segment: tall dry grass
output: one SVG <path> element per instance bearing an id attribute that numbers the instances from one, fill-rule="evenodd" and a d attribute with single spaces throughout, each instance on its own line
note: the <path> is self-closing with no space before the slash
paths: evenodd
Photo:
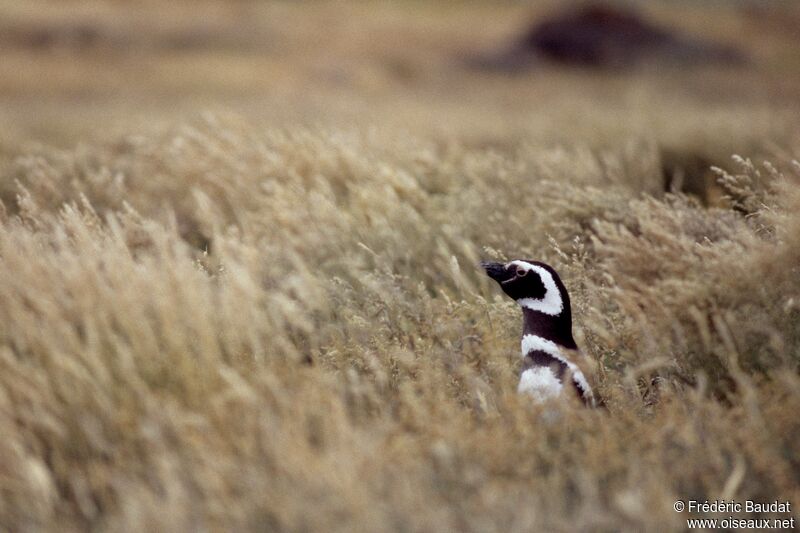
<path id="1" fill-rule="evenodd" d="M 543 147 L 524 143 L 501 150 L 468 148 L 395 133 L 304 129 L 268 130 L 234 117 L 208 117 L 168 131 L 60 152 L 47 148 L 17 161 L 3 182 L 0 266 L 0 530 L 343 530 L 488 531 L 666 529 L 683 528 L 683 516 L 671 510 L 674 499 L 799 500 L 800 391 L 800 200 L 798 163 L 781 154 L 762 166 L 740 158 L 720 173 L 732 207 L 707 209 L 688 197 L 660 195 L 659 153 L 648 142 L 600 152 L 579 146 Z M 476 263 L 484 257 L 536 257 L 560 269 L 573 296 L 578 342 L 595 361 L 608 411 L 567 410 L 555 421 L 514 393 L 518 364 L 519 311 L 485 280 Z"/>

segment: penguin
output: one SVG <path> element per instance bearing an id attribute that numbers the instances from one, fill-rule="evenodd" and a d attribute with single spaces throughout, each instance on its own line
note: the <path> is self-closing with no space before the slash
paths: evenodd
<path id="1" fill-rule="evenodd" d="M 519 393 L 528 395 L 538 402 L 542 403 L 569 395 L 575 396 L 586 405 L 592 407 L 598 406 L 595 395 L 584 374 L 576 362 L 585 363 L 585 358 L 579 351 L 572 334 L 572 319 L 569 295 L 566 288 L 555 270 L 545 263 L 527 260 L 514 260 L 507 263 L 485 262 L 480 263 L 487 275 L 498 283 L 504 292 L 519 304 L 523 313 L 523 333 L 521 343 L 521 354 L 523 362 L 518 389 Z"/>

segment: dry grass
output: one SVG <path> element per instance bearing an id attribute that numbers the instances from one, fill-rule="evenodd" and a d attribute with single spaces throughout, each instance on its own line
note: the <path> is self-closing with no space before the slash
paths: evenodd
<path id="1" fill-rule="evenodd" d="M 525 95 L 529 79 L 485 79 L 453 71 L 464 85 L 448 98 L 415 61 L 439 44 L 422 48 L 410 63 L 421 69 L 418 93 L 378 89 L 360 109 L 376 114 L 354 120 L 352 110 L 336 109 L 310 127 L 308 114 L 338 101 L 346 109 L 362 87 L 337 90 L 321 102 L 243 118 L 241 110 L 282 101 L 275 95 L 224 100 L 241 113 L 209 113 L 111 136 L 99 126 L 89 143 L 57 149 L 64 137 L 55 134 L 38 147 L 12 136 L 0 138 L 0 530 L 597 531 L 683 529 L 685 515 L 673 512 L 675 499 L 800 500 L 800 148 L 790 99 L 770 105 L 750 95 L 725 93 L 731 102 L 708 106 L 700 86 L 683 95 L 669 94 L 682 79 L 678 73 L 626 81 L 591 74 L 584 79 L 600 96 L 570 89 L 580 73 L 550 72 L 548 83 Z M 573 299 L 578 344 L 598 363 L 600 390 L 609 410 L 565 409 L 556 420 L 517 396 L 519 312 L 476 267 L 480 258 L 528 256 L 550 262 L 562 273 Z M 735 145 L 768 157 L 723 159 L 718 173 L 726 199 L 704 206 L 695 197 L 665 194 L 662 166 L 664 145 L 714 157 Z M 9 109 L 22 138 L 33 136 L 48 104 L 28 123 Z M 657 98 L 674 106 L 647 105 L 636 87 L 661 88 Z M 396 20 L 378 9 L 380 15 L 363 23 L 404 27 L 406 11 Z M 747 84 L 770 86 L 769 74 L 742 75 Z M 68 132 L 90 130 L 93 114 Z M 531 99 L 542 98 L 555 106 L 544 110 Z M 475 107 L 481 93 L 493 102 Z"/>
<path id="2" fill-rule="evenodd" d="M 624 173 L 601 189 L 589 185 L 595 170 L 574 154 L 524 149 L 512 156 L 451 146 L 446 152 L 411 138 L 380 139 L 359 133 L 260 130 L 236 119 L 209 119 L 151 139 L 21 161 L 18 202 L 9 203 L 0 234 L 2 325 L 4 528 L 53 524 L 130 529 L 156 528 L 395 529 L 527 530 L 532 527 L 635 528 L 679 523 L 670 503 L 677 497 L 797 498 L 796 469 L 800 383 L 797 377 L 800 226 L 797 169 L 756 168 L 743 161 L 741 177 L 727 176 L 730 189 L 751 212 L 703 208 L 687 198 L 643 196 Z M 484 246 L 539 257 L 560 265 L 574 294 L 581 343 L 603 368 L 601 391 L 609 399 L 610 412 L 570 411 L 555 425 L 514 394 L 518 312 L 495 293 L 475 266 Z"/>

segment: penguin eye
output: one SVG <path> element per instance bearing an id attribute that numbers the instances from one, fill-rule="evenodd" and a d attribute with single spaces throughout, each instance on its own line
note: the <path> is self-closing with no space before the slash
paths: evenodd
<path id="1" fill-rule="evenodd" d="M 520 268 L 518 268 L 516 272 L 517 277 L 523 277 L 528 274 L 528 270 Z"/>

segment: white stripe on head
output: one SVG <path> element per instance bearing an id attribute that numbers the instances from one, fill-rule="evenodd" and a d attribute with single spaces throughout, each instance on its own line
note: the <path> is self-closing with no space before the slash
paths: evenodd
<path id="1" fill-rule="evenodd" d="M 584 375 L 578 366 L 564 356 L 558 346 L 554 342 L 532 334 L 527 334 L 522 337 L 521 346 L 521 350 L 523 359 L 530 351 L 540 351 L 550 355 L 567 366 L 571 373 L 573 381 L 580 390 L 584 398 L 593 402 L 593 392 L 589 384 Z"/>
<path id="2" fill-rule="evenodd" d="M 518 387 L 518 393 L 531 395 L 535 400 L 542 402 L 559 396 L 563 388 L 563 384 L 554 374 L 550 368 L 546 367 L 535 367 L 525 370 L 521 375 Z"/>
<path id="3" fill-rule="evenodd" d="M 559 289 L 555 282 L 551 273 L 543 267 L 519 260 L 515 260 L 508 264 L 530 271 L 532 270 L 538 274 L 545 288 L 545 294 L 542 299 L 528 298 L 522 298 L 517 300 L 518 304 L 525 308 L 541 312 L 548 315 L 555 316 L 559 315 L 564 309 L 563 300 Z"/>

